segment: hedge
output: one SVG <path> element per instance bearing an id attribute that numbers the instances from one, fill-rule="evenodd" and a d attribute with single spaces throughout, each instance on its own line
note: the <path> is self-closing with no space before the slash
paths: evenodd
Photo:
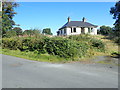
<path id="1" fill-rule="evenodd" d="M 81 42 L 81 43 L 76 41 L 64 38 L 41 38 L 43 39 L 35 38 L 3 38 L 2 41 L 2 48 L 7 48 L 12 50 L 16 50 L 18 49 L 22 51 L 32 51 L 36 53 L 41 54 L 47 53 L 52 55 L 56 55 L 60 57 L 68 58 L 72 58 L 79 57 L 79 58 L 85 56 L 85 54 L 86 54 L 89 47 L 86 43 Z"/>
<path id="2" fill-rule="evenodd" d="M 87 34 L 81 35 L 83 34 L 79 35 L 69 36 L 68 39 L 73 40 L 80 42 L 85 42 L 89 44 L 89 46 L 97 49 L 100 51 L 105 51 L 105 44 L 100 40 L 93 38 L 91 38 L 93 37 Z"/>

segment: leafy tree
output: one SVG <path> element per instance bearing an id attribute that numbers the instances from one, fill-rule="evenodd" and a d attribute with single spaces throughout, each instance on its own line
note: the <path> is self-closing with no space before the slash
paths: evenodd
<path id="1" fill-rule="evenodd" d="M 43 29 L 42 33 L 48 35 L 53 35 L 50 28 L 47 28 Z"/>
<path id="2" fill-rule="evenodd" d="M 110 9 L 110 13 L 113 15 L 113 19 L 116 19 L 115 24 L 114 22 L 115 28 L 115 35 L 118 36 L 120 35 L 120 0 L 117 2 L 116 2 L 115 6 Z"/>
<path id="3" fill-rule="evenodd" d="M 30 35 L 35 35 L 36 36 L 40 34 L 40 30 L 38 29 L 29 29 L 31 30 L 26 30 L 22 33 L 25 35 L 32 36 Z"/>
<path id="4" fill-rule="evenodd" d="M 19 27 L 14 27 L 13 29 L 16 33 L 18 35 L 22 35 L 22 29 Z"/>
<path id="5" fill-rule="evenodd" d="M 12 29 L 13 25 L 15 25 L 15 21 L 14 23 L 13 18 L 15 16 L 16 12 L 15 13 L 14 8 L 15 8 L 19 5 L 15 2 L 11 2 L 7 0 L 3 2 L 2 3 L 2 35 L 5 36 L 6 32 Z"/>
<path id="6" fill-rule="evenodd" d="M 38 29 L 29 29 L 32 30 L 34 35 L 38 35 L 42 32 Z"/>
<path id="7" fill-rule="evenodd" d="M 26 30 L 22 33 L 25 35 L 26 35 L 30 36 L 33 35 L 33 31 L 31 30 Z"/>
<path id="8" fill-rule="evenodd" d="M 0 39 L 2 35 L 2 11 L 0 9 Z M 0 8 L 2 8 L 2 3 L 1 2 L 3 1 L 0 1 Z"/>
<path id="9" fill-rule="evenodd" d="M 11 31 L 7 31 L 6 33 L 6 37 L 8 37 L 8 38 L 16 36 L 16 32 L 12 30 Z"/>
<path id="10" fill-rule="evenodd" d="M 112 28 L 108 26 L 103 26 L 105 25 L 101 26 L 99 30 L 98 31 L 99 34 L 106 35 L 110 35 L 108 34 L 112 33 Z"/>

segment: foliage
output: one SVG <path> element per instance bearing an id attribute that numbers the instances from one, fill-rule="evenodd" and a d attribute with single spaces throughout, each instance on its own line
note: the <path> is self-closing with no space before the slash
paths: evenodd
<path id="1" fill-rule="evenodd" d="M 57 37 L 49 38 L 45 37 L 39 38 L 33 37 L 35 38 L 5 38 L 2 40 L 3 44 L 3 48 L 7 48 L 15 50 L 16 49 L 18 49 L 22 51 L 30 51 L 34 52 L 38 54 L 43 54 L 48 53 L 48 54 L 57 56 L 65 58 L 72 58 L 72 59 L 76 58 L 80 58 L 85 56 L 87 52 L 87 50 L 91 47 L 95 48 L 100 51 L 104 51 L 105 47 L 103 42 L 99 40 L 91 38 L 90 37 L 89 35 L 79 35 L 77 36 L 72 36 L 68 37 L 68 40 L 67 38 Z"/>
<path id="2" fill-rule="evenodd" d="M 88 45 L 96 48 L 101 51 L 104 51 L 105 50 L 105 46 L 103 42 L 100 40 L 93 38 L 91 37 L 93 36 L 86 34 L 87 35 L 82 34 L 84 35 L 80 34 L 82 35 L 76 35 L 67 37 L 70 38 L 68 39 L 75 40 L 80 42 L 84 42 L 88 44 L 90 44 Z"/>
<path id="3" fill-rule="evenodd" d="M 103 25 L 103 26 L 100 27 L 100 30 L 98 30 L 98 34 L 107 35 L 111 34 L 113 32 L 111 27 Z"/>
<path id="4" fill-rule="evenodd" d="M 79 41 L 85 41 L 85 42 L 90 40 L 89 34 L 81 34 L 79 35 L 72 35 L 68 37 L 69 39 Z"/>
<path id="5" fill-rule="evenodd" d="M 120 44 L 120 39 L 119 41 L 120 37 L 120 0 L 117 2 L 116 2 L 115 6 L 110 9 L 110 13 L 113 15 L 113 19 L 117 19 L 116 20 L 114 24 L 115 25 L 115 29 L 114 36 L 116 37 L 113 38 L 115 41 L 116 42 L 119 44 Z"/>
<path id="6" fill-rule="evenodd" d="M 2 54 L 15 56 L 18 57 L 27 59 L 32 60 L 38 61 L 49 62 L 65 62 L 67 61 L 63 58 L 62 58 L 55 56 L 47 54 L 40 54 L 33 52 L 29 51 L 29 52 L 26 51 L 22 52 L 19 50 L 12 50 L 6 49 L 2 49 Z"/>
<path id="7" fill-rule="evenodd" d="M 2 15 L 2 11 L 0 11 L 0 39 L 2 36 L 2 17 L 1 19 Z"/>
<path id="8" fill-rule="evenodd" d="M 6 32 L 6 37 L 11 38 L 9 37 L 13 37 L 17 35 L 15 31 L 11 30 Z"/>
<path id="9" fill-rule="evenodd" d="M 116 42 L 114 43 L 118 43 L 119 46 L 120 44 L 120 37 L 118 36 L 117 36 L 112 39 Z"/>
<path id="10" fill-rule="evenodd" d="M 91 39 L 90 41 L 92 46 L 96 48 L 101 51 L 105 51 L 105 45 L 101 40 L 95 39 Z"/>
<path id="11" fill-rule="evenodd" d="M 32 30 L 26 30 L 22 33 L 25 35 L 29 35 L 28 36 L 34 35 L 33 34 Z"/>
<path id="12" fill-rule="evenodd" d="M 76 41 L 72 41 L 67 39 L 59 38 L 55 38 L 48 40 L 48 41 L 46 45 L 46 51 L 50 54 L 57 55 L 61 57 L 68 58 L 81 57 L 85 55 L 85 53 L 87 53 L 88 46 L 84 43 L 77 43 Z"/>
<path id="13" fill-rule="evenodd" d="M 22 29 L 19 27 L 14 27 L 12 30 L 16 32 L 17 35 L 22 35 Z"/>
<path id="14" fill-rule="evenodd" d="M 36 34 L 40 34 L 41 33 L 39 29 L 33 29 L 33 33 Z"/>
<path id="15" fill-rule="evenodd" d="M 43 29 L 42 33 L 48 35 L 52 35 L 51 29 L 50 28 L 46 28 L 44 29 Z"/>
<path id="16" fill-rule="evenodd" d="M 75 41 L 67 40 L 69 39 L 57 38 L 44 38 L 40 39 L 36 38 L 3 38 L 2 43 L 2 47 L 5 48 L 16 50 L 18 49 L 22 51 L 31 51 L 35 52 L 39 54 L 43 54 L 47 53 L 53 55 L 54 55 L 65 58 L 75 58 L 75 57 L 79 58 L 85 56 L 86 52 L 87 54 L 88 45 L 84 43 L 79 43 Z"/>
<path id="17" fill-rule="evenodd" d="M 7 48 L 11 50 L 16 50 L 20 47 L 22 46 L 19 44 L 23 44 L 21 43 L 20 42 L 20 41 L 16 39 L 12 38 L 5 38 L 3 39 L 2 40 L 2 48 Z"/>
<path id="18" fill-rule="evenodd" d="M 25 35 L 26 35 L 30 36 L 35 35 L 35 36 L 40 35 L 41 31 L 38 29 L 29 29 L 31 30 L 26 30 L 22 33 Z"/>
<path id="19" fill-rule="evenodd" d="M 39 29 L 30 29 L 33 30 L 33 34 L 37 37 L 41 34 L 41 30 Z"/>
<path id="20" fill-rule="evenodd" d="M 15 25 L 15 21 L 14 23 L 13 18 L 16 13 L 14 10 L 14 8 L 15 8 L 19 5 L 15 2 L 9 2 L 5 1 L 7 2 L 2 2 L 2 35 L 3 37 L 6 36 L 6 32 L 12 29 L 13 25 Z"/>
<path id="21" fill-rule="evenodd" d="M 117 2 L 116 1 L 115 7 L 112 7 L 110 11 L 111 14 L 113 14 L 113 18 L 116 19 L 115 24 L 115 25 L 120 24 L 120 0 Z"/>

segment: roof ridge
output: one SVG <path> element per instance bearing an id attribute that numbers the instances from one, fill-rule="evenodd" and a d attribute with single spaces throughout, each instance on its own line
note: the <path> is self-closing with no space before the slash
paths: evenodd
<path id="1" fill-rule="evenodd" d="M 78 22 L 83 22 L 81 21 L 77 21 Z M 76 21 L 75 21 L 75 22 L 76 22 Z"/>
<path id="2" fill-rule="evenodd" d="M 92 27 L 90 26 L 97 27 L 97 25 L 93 25 L 92 23 L 80 21 L 71 21 L 69 22 L 68 22 L 59 29 L 61 29 L 66 27 L 75 26 L 88 27 Z"/>

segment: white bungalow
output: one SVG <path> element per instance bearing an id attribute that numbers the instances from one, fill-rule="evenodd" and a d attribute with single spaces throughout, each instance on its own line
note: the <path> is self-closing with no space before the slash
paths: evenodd
<path id="1" fill-rule="evenodd" d="M 87 22 L 86 23 L 86 19 L 83 17 L 82 21 L 70 21 L 70 17 L 68 17 L 68 22 L 64 25 L 57 31 L 57 35 L 60 36 L 73 35 L 84 34 L 88 34 L 97 35 L 97 26 Z"/>

